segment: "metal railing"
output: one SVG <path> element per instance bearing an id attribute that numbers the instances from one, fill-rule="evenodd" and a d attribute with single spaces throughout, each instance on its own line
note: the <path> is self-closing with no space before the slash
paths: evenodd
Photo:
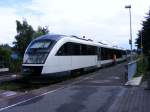
<path id="1" fill-rule="evenodd" d="M 133 61 L 129 63 L 128 64 L 127 68 L 128 72 L 128 77 L 127 77 L 129 82 L 129 80 L 131 80 L 136 73 L 137 71 L 137 62 L 140 60 L 135 60 L 137 61 Z"/>

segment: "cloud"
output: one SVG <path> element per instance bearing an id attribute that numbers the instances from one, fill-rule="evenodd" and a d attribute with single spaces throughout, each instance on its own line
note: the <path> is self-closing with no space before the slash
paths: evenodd
<path id="1" fill-rule="evenodd" d="M 18 6 L 16 6 L 12 8 L 7 8 L 0 10 L 0 14 L 1 12 L 3 16 L 3 20 L 2 24 L 5 24 L 6 28 L 4 29 L 0 25 L 0 30 L 2 30 L 0 33 L 5 37 L 9 38 L 8 42 L 10 43 L 12 41 L 15 34 L 15 20 L 17 19 L 21 20 L 21 18 L 26 18 L 29 24 L 31 24 L 34 28 L 35 30 L 39 25 L 42 26 L 49 26 L 50 32 L 55 33 L 73 35 L 81 36 L 85 35 L 88 39 L 89 38 L 93 39 L 97 41 L 108 41 L 109 43 L 113 43 L 117 44 L 126 48 L 129 48 L 128 42 L 129 38 L 129 14 L 128 10 L 124 8 L 126 4 L 131 4 L 132 6 L 132 19 L 133 37 L 133 41 L 137 36 L 137 32 L 141 27 L 140 22 L 144 19 L 143 17 L 148 10 L 149 6 L 148 5 L 149 0 L 138 1 L 124 0 L 88 0 L 33 0 L 27 3 L 23 2 L 22 1 L 21 8 Z M 1 39 L 0 37 L 0 41 L 2 41 L 6 42 L 6 39 Z M 5 12 L 4 14 L 4 10 L 6 10 Z"/>
<path id="2" fill-rule="evenodd" d="M 124 47 L 128 47 L 129 33 L 129 14 L 128 10 L 124 8 L 126 4 L 130 3 L 128 2 L 123 2 L 119 0 L 114 1 L 112 0 L 104 0 L 106 1 L 95 0 L 89 1 L 91 0 L 74 0 L 76 1 L 68 0 L 62 0 L 64 1 L 56 0 L 37 0 L 33 0 L 31 4 L 28 8 L 34 11 L 39 12 L 43 14 L 42 17 L 38 19 L 42 24 L 49 25 L 52 32 L 67 34 L 82 35 L 86 35 L 86 36 L 95 40 L 103 40 L 111 42 L 112 41 L 116 41 L 120 46 L 125 45 L 127 45 Z M 144 12 L 146 8 L 143 8 L 144 7 L 146 7 L 144 5 L 137 1 L 134 7 L 134 5 L 133 6 L 133 11 L 134 13 L 132 18 L 133 36 L 133 40 L 138 37 L 137 36 L 137 30 L 139 30 L 141 26 L 139 22 L 143 19 Z M 135 12 L 135 8 L 139 10 L 139 12 Z M 142 8 L 138 7 L 142 5 L 143 5 Z M 134 3 L 131 2 L 131 4 L 134 4 Z"/>
<path id="3" fill-rule="evenodd" d="M 15 14 L 16 12 L 16 10 L 11 8 L 0 8 L 1 21 L 0 22 L 0 44 L 5 43 L 11 44 L 13 43 L 11 42 L 15 40 L 13 39 L 15 34 L 16 34 L 16 27 L 15 23 L 16 19 L 20 19 L 20 17 Z"/>

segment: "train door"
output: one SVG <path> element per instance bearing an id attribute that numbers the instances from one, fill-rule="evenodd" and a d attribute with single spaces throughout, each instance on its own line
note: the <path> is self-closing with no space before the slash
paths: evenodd
<path id="1" fill-rule="evenodd" d="M 97 67 L 101 67 L 101 48 L 99 47 L 97 47 Z"/>

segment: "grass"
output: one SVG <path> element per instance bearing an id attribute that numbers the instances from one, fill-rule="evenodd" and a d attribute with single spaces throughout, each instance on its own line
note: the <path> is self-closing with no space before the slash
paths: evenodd
<path id="1" fill-rule="evenodd" d="M 4 90 L 19 91 L 24 92 L 25 91 L 29 91 L 34 89 L 38 89 L 39 88 L 48 85 L 46 84 L 37 84 L 39 83 L 33 84 L 28 82 L 24 82 L 23 80 L 23 82 L 19 80 L 16 80 L 12 81 L 2 82 L 0 85 L 0 89 Z"/>
<path id="2" fill-rule="evenodd" d="M 76 78 L 77 77 L 81 76 L 81 74 L 77 73 L 76 74 L 64 76 L 62 77 L 47 77 L 43 78 L 31 77 L 26 77 L 19 79 L 14 80 L 12 81 L 8 81 L 0 83 L 0 89 L 4 90 L 17 91 L 23 92 L 32 90 L 42 88 L 40 87 L 45 87 L 53 84 L 60 83 L 60 82 Z"/>
<path id="3" fill-rule="evenodd" d="M 133 76 L 136 77 L 141 76 L 145 76 L 147 71 L 148 63 L 147 57 L 143 56 L 145 55 L 141 55 L 140 54 L 139 59 L 137 62 L 137 71 L 135 75 Z"/>

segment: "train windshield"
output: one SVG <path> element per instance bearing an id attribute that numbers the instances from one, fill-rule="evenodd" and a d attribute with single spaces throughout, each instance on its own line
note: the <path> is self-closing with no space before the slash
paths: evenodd
<path id="1" fill-rule="evenodd" d="M 32 42 L 30 46 L 28 48 L 24 56 L 24 58 L 23 63 L 30 64 L 43 64 L 45 61 L 50 51 L 50 50 L 52 47 L 53 42 L 50 40 L 40 40 Z"/>
<path id="2" fill-rule="evenodd" d="M 27 53 L 38 53 L 41 52 L 39 53 L 45 52 L 49 52 L 50 49 L 52 45 L 52 41 L 50 40 L 40 40 L 36 41 L 32 43 L 31 44 L 27 50 L 26 54 Z"/>
<path id="3" fill-rule="evenodd" d="M 30 47 L 31 49 L 40 48 L 46 49 L 50 46 L 51 42 L 52 41 L 40 41 L 33 43 Z"/>

